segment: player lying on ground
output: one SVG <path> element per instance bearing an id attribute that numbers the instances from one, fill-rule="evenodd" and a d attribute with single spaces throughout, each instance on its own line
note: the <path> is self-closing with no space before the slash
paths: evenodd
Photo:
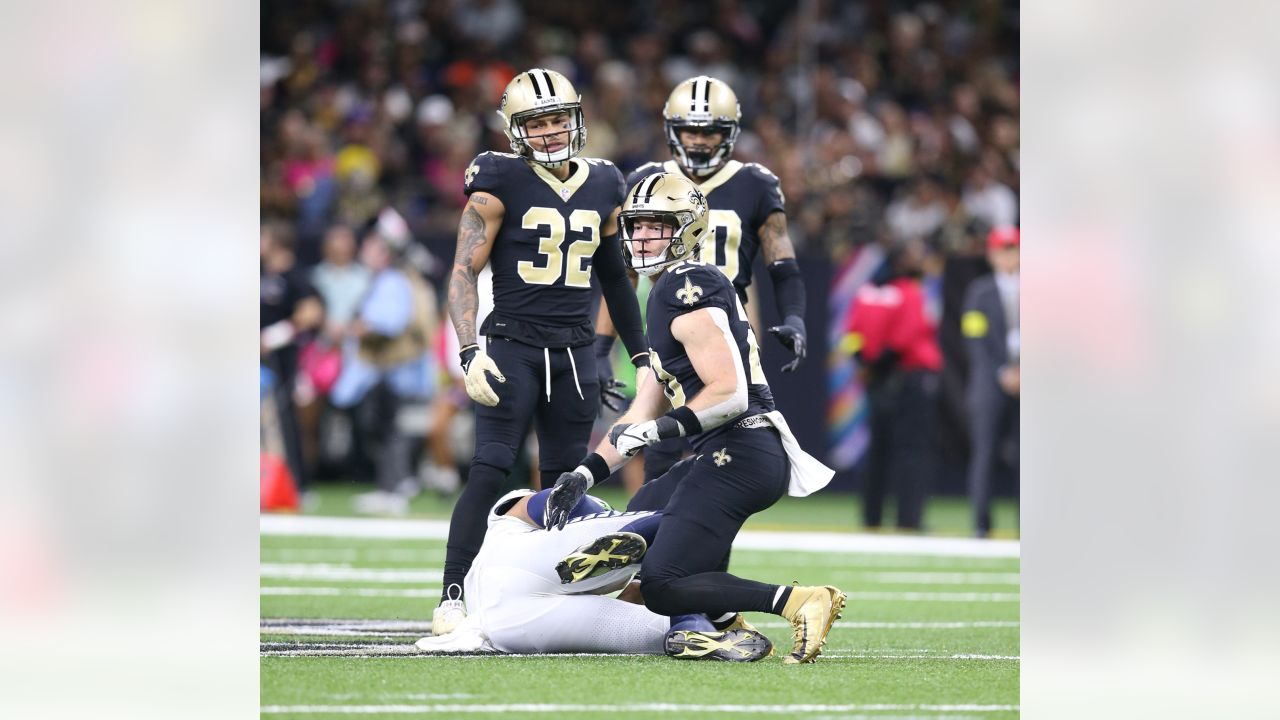
<path id="1" fill-rule="evenodd" d="M 709 236 L 707 203 L 701 191 L 682 175 L 665 172 L 642 180 L 629 190 L 620 217 L 624 255 L 633 270 L 656 278 L 648 299 L 647 328 L 652 372 L 640 374 L 635 402 L 607 437 L 575 470 L 561 475 L 547 503 L 547 528 L 562 528 L 581 497 L 642 448 L 673 437 L 689 437 L 697 457 L 665 507 L 662 525 L 640 574 L 646 606 L 655 613 L 672 616 L 704 612 L 724 628 L 744 627 L 740 612 L 751 611 L 779 614 L 791 621 L 795 642 L 788 664 L 815 660 L 846 598 L 835 586 L 787 587 L 743 579 L 726 572 L 731 544 L 747 517 L 774 504 L 785 493 L 803 497 L 827 484 L 833 472 L 801 449 L 778 411 L 759 361 L 759 351 L 745 311 L 730 282 L 716 267 L 695 261 L 700 244 Z"/>
<path id="2" fill-rule="evenodd" d="M 643 654 L 666 654 L 678 657 L 751 662 L 773 653 L 772 643 L 756 630 L 744 628 L 718 634 L 704 614 L 669 618 L 646 610 L 634 584 L 617 599 L 605 595 L 626 587 L 640 567 L 648 545 L 656 533 L 662 514 L 654 512 L 614 512 L 596 498 L 584 496 L 573 510 L 563 532 L 541 533 L 546 500 L 551 491 L 518 490 L 502 497 L 489 513 L 486 537 L 465 579 L 466 617 L 448 634 L 423 638 L 416 645 L 426 652 L 477 652 L 492 651 L 521 654 L 583 652 Z"/>

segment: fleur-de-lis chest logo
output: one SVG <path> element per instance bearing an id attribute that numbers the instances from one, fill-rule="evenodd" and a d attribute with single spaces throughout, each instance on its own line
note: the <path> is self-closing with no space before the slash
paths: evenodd
<path id="1" fill-rule="evenodd" d="M 713 460 L 717 466 L 723 466 L 731 461 L 732 457 L 727 452 L 727 448 L 723 448 L 713 453 Z"/>
<path id="2" fill-rule="evenodd" d="M 684 286 L 676 292 L 676 297 L 687 305 L 692 305 L 700 299 L 703 294 L 703 289 L 699 286 L 693 285 L 690 279 L 686 277 Z"/>
<path id="3" fill-rule="evenodd" d="M 466 186 L 470 186 L 479 170 L 478 165 L 472 163 L 465 172 L 464 181 Z"/>

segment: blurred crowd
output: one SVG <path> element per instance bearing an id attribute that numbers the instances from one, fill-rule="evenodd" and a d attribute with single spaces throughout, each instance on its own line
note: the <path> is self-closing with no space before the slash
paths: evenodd
<path id="1" fill-rule="evenodd" d="M 1018 3 L 995 0 L 888 1 L 672 0 L 622 4 L 568 0 L 304 0 L 263 3 L 261 30 L 261 204 L 264 234 L 287 239 L 292 273 L 305 276 L 330 312 L 316 332 L 341 345 L 337 330 L 359 299 L 357 273 L 334 273 L 340 261 L 362 265 L 354 243 L 375 237 L 390 245 L 394 263 L 438 298 L 452 257 L 457 223 L 465 199 L 461 177 L 474 155 L 485 150 L 510 151 L 496 108 L 506 83 L 521 69 L 544 66 L 565 74 L 581 94 L 589 133 L 585 155 L 611 159 L 626 173 L 648 161 L 669 159 L 660 111 L 673 85 L 696 74 L 708 74 L 729 83 L 742 103 L 743 127 L 734 158 L 763 163 L 782 179 L 793 241 L 802 257 L 826 259 L 838 267 L 865 246 L 878 245 L 899 259 L 905 246 L 915 245 L 930 318 L 941 346 L 940 453 L 944 466 L 968 463 L 968 359 L 963 328 L 965 294 L 973 278 L 989 274 L 987 236 L 1018 224 L 1019 160 Z M 439 361 L 447 320 L 437 302 L 423 352 Z"/>

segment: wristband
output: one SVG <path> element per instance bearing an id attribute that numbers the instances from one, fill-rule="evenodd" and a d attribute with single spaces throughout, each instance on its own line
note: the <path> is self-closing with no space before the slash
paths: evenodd
<path id="1" fill-rule="evenodd" d="M 690 436 L 699 434 L 703 431 L 701 424 L 694 411 L 685 406 L 674 409 L 662 417 L 671 418 L 676 421 L 680 430 L 679 436 Z M 661 427 L 659 430 L 660 437 L 663 435 Z"/>
<path id="2" fill-rule="evenodd" d="M 608 478 L 610 474 L 610 469 L 608 463 L 597 453 L 593 452 L 584 458 L 575 472 L 586 471 L 580 473 L 587 477 L 589 487 Z"/>

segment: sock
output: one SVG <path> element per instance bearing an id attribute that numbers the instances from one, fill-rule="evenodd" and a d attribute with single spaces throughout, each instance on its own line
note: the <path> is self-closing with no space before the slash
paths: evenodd
<path id="1" fill-rule="evenodd" d="M 774 596 L 773 606 L 770 612 L 780 615 L 785 607 L 787 602 L 791 595 L 793 588 L 790 586 L 778 586 L 777 590 Z"/>
<path id="2" fill-rule="evenodd" d="M 732 624 L 739 614 L 735 612 L 729 612 L 719 617 L 712 619 L 711 622 L 717 630 L 723 630 Z"/>

